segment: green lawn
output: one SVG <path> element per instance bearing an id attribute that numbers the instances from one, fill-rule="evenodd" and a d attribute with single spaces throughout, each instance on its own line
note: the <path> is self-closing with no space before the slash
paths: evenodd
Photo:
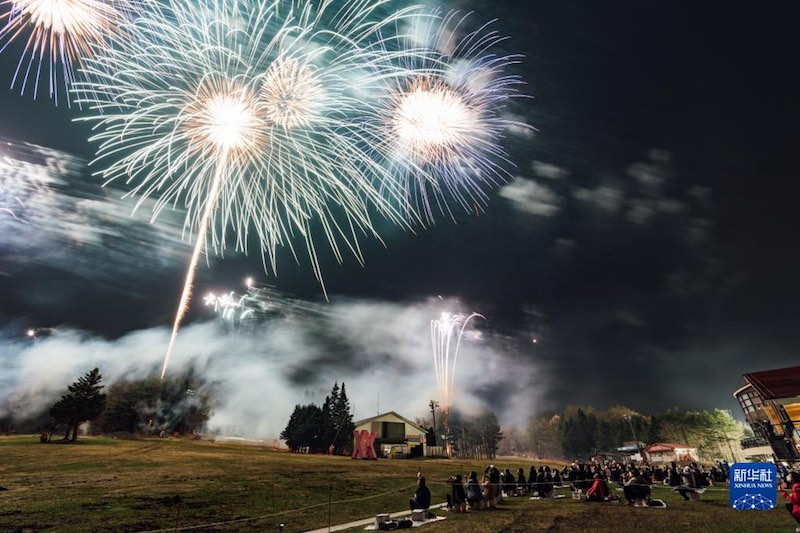
<path id="1" fill-rule="evenodd" d="M 171 439 L 128 441 L 96 437 L 80 439 L 76 445 L 40 444 L 37 437 L 0 437 L 0 485 L 8 489 L 0 492 L 0 531 L 136 531 L 202 526 L 194 531 L 278 531 L 282 522 L 286 533 L 311 529 L 405 509 L 420 470 L 427 476 L 435 502 L 443 501 L 447 488 L 443 481 L 451 474 L 484 469 L 486 461 L 434 460 L 355 461 L 348 458 L 298 455 L 254 446 Z M 564 499 L 549 501 L 509 498 L 495 511 L 472 512 L 462 515 L 446 514 L 447 520 L 424 526 L 427 532 L 566 531 L 741 531 L 764 532 L 794 531 L 793 519 L 782 508 L 766 512 L 738 512 L 729 508 L 727 491 L 707 491 L 702 502 L 684 502 L 667 490 L 656 489 L 656 495 L 668 501 L 668 509 L 636 509 L 614 504 L 592 504 Z M 499 468 L 529 468 L 529 460 L 496 460 Z"/>

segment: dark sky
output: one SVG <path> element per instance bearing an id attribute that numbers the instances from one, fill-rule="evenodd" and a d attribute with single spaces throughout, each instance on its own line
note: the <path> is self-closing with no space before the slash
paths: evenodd
<path id="1" fill-rule="evenodd" d="M 505 47 L 526 57 L 519 69 L 533 98 L 516 101 L 513 111 L 538 129 L 534 136 L 510 135 L 505 146 L 517 167 L 509 184 L 494 191 L 485 214 L 440 221 L 415 235 L 391 227 L 381 228 L 387 246 L 364 240 L 365 268 L 348 258 L 341 267 L 325 256 L 322 266 L 333 301 L 343 297 L 409 301 L 439 294 L 455 296 L 487 315 L 492 330 L 516 339 L 539 338 L 536 347 L 513 348 L 515 364 L 543 369 L 540 384 L 551 406 L 582 402 L 602 407 L 619 402 L 647 412 L 670 407 L 734 407 L 730 395 L 742 372 L 797 364 L 800 256 L 798 252 L 798 142 L 797 7 L 789 2 L 761 2 L 740 7 L 730 2 L 543 0 L 459 3 L 476 12 L 476 20 L 498 18 L 497 29 L 511 37 Z M 169 323 L 179 294 L 183 265 L 179 248 L 142 242 L 150 255 L 132 257 L 126 250 L 82 245 L 62 250 L 70 260 L 56 259 L 30 245 L 9 244 L 18 228 L 9 221 L 0 225 L 0 320 L 8 329 L 67 324 L 108 336 Z M 87 160 L 93 155 L 87 125 L 70 122 L 82 113 L 6 88 L 0 92 L 0 136 L 65 151 Z M 232 285 L 260 271 L 260 261 L 232 255 L 200 271 L 198 286 Z M 295 266 L 285 254 L 278 277 L 256 276 L 288 292 L 317 301 L 322 297 L 308 265 Z M 84 170 L 62 189 L 79 197 L 99 198 L 99 187 Z M 10 82 L 18 51 L 12 47 L 0 56 L 0 76 Z M 149 226 L 142 226 L 125 238 L 140 239 Z M 116 227 L 117 234 L 135 230 Z"/>

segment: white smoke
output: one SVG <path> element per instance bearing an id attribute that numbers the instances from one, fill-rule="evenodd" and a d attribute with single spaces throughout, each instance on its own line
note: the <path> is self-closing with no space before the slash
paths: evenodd
<path id="1" fill-rule="evenodd" d="M 224 330 L 216 320 L 189 325 L 180 332 L 168 372 L 176 375 L 193 367 L 195 375 L 203 378 L 212 393 L 213 412 L 208 425 L 209 431 L 251 438 L 276 438 L 284 428 L 295 405 L 312 402 L 320 404 L 335 382 L 345 382 L 356 420 L 393 410 L 409 418 L 429 418 L 428 402 L 437 397 L 430 336 L 430 321 L 443 310 L 442 301 L 402 304 L 371 301 L 337 301 L 319 306 L 319 313 L 267 320 L 255 333 L 241 334 Z M 0 415 L 20 419 L 43 411 L 65 391 L 65 386 L 96 366 L 100 368 L 105 385 L 121 379 L 138 379 L 157 375 L 170 332 L 166 327 L 130 333 L 116 340 L 106 340 L 62 327 L 52 336 L 25 343 L 6 343 L 0 359 L 5 370 L 0 380 Z M 454 405 L 464 413 L 477 413 L 489 407 L 506 423 L 521 423 L 530 416 L 544 390 L 531 366 L 518 367 L 515 355 L 499 345 L 502 338 L 491 335 L 472 335 L 462 343 L 456 369 Z"/>

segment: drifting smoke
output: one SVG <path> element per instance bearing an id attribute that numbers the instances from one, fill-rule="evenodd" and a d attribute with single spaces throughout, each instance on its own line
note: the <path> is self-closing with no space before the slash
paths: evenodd
<path id="1" fill-rule="evenodd" d="M 174 351 L 174 371 L 181 372 L 190 368 L 205 382 L 212 397 L 213 412 L 208 425 L 209 431 L 255 438 L 275 438 L 281 433 L 296 403 L 321 402 L 335 381 L 345 381 L 356 420 L 374 415 L 380 405 L 381 412 L 394 410 L 408 417 L 428 417 L 427 402 L 438 394 L 431 359 L 429 321 L 441 312 L 441 302 L 421 302 L 405 305 L 372 301 L 339 301 L 319 305 L 319 311 L 300 321 L 299 317 L 272 319 L 251 335 L 237 335 L 212 321 L 186 326 L 182 343 Z M 73 380 L 97 365 L 107 385 L 121 379 L 138 379 L 155 375 L 161 363 L 161 348 L 170 334 L 166 327 L 134 332 L 112 342 L 62 328 L 54 335 L 31 342 L 6 342 L 0 360 L 5 370 L 0 381 L 0 415 L 20 419 L 45 410 Z M 536 371 L 529 365 L 520 369 L 501 336 L 476 335 L 462 342 L 456 385 L 456 407 L 469 414 L 490 408 L 505 422 L 520 423 L 529 417 L 536 405 Z"/>
<path id="2" fill-rule="evenodd" d="M 99 180 L 90 176 L 84 160 L 54 149 L 0 138 L 0 276 L 14 278 L 33 269 L 63 272 L 80 279 L 90 280 L 94 288 L 100 286 L 121 293 L 135 292 L 136 282 L 129 282 L 130 274 L 147 272 L 157 276 L 166 267 L 182 265 L 188 245 L 182 241 L 182 224 L 179 214 L 170 211 L 162 224 L 152 226 L 147 216 L 148 203 L 132 217 L 133 203 L 118 200 L 122 193 L 100 186 Z"/>

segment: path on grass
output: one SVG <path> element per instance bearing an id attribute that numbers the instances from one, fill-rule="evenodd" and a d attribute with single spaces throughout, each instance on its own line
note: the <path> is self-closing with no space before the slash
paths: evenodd
<path id="1" fill-rule="evenodd" d="M 375 516 L 372 517 L 342 524 L 328 526 L 321 528 L 304 532 L 307 533 L 323 533 L 341 531 L 359 527 L 364 527 L 369 525 L 375 523 Z M 390 513 L 391 519 L 408 516 L 412 513 L 410 510 Z M 445 507 L 446 503 L 439 503 L 441 504 L 432 505 L 429 509 L 437 509 Z"/>

